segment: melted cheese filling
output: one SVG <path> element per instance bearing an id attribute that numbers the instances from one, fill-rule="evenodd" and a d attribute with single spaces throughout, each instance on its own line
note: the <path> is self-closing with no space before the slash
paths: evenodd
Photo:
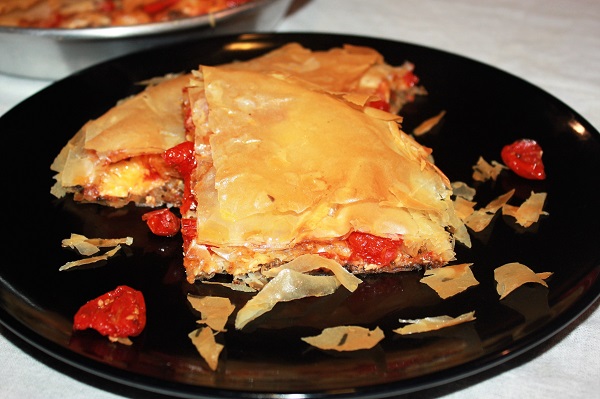
<path id="1" fill-rule="evenodd" d="M 126 160 L 110 165 L 99 173 L 93 184 L 96 188 L 102 197 L 113 197 L 126 198 L 132 195 L 136 196 L 145 195 L 151 191 L 164 185 L 166 181 L 157 175 L 150 179 L 151 172 L 142 162 L 138 162 L 136 158 Z"/>

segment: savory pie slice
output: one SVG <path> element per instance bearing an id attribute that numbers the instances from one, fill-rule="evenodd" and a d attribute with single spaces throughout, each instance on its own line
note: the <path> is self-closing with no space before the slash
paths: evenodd
<path id="1" fill-rule="evenodd" d="M 184 260 L 188 281 L 210 278 L 216 274 L 225 273 L 240 279 L 307 254 L 333 259 L 354 273 L 394 272 L 424 267 L 439 267 L 454 259 L 455 238 L 470 246 L 468 232 L 454 211 L 451 186 L 447 178 L 430 160 L 431 151 L 400 130 L 399 116 L 368 106 L 371 96 L 355 96 L 324 88 L 304 79 L 274 71 L 267 73 L 244 68 L 212 67 L 202 66 L 194 82 L 202 106 L 190 105 L 206 112 L 196 114 L 196 158 L 198 166 L 192 180 L 197 207 L 191 207 L 183 216 Z"/>
<path id="2" fill-rule="evenodd" d="M 179 205 L 184 188 L 182 180 L 178 173 L 166 163 L 162 156 L 163 152 L 186 140 L 182 110 L 183 90 L 189 80 L 190 75 L 166 76 L 138 94 L 122 101 L 99 118 L 87 122 L 67 144 L 51 164 L 51 170 L 58 172 L 55 177 L 56 182 L 50 192 L 59 198 L 73 192 L 75 201 L 100 203 L 114 207 L 121 207 L 132 201 L 141 206 Z"/>
<path id="3" fill-rule="evenodd" d="M 102 116 L 85 124 L 63 149 L 50 167 L 56 172 L 56 182 L 51 191 L 57 198 L 72 192 L 76 201 L 98 203 L 114 207 L 120 207 L 132 202 L 140 206 L 181 206 L 184 193 L 184 181 L 177 169 L 165 161 L 163 155 L 166 151 L 186 141 L 193 142 L 196 137 L 196 151 L 202 151 L 203 135 L 197 134 L 195 125 L 201 126 L 206 104 L 202 93 L 191 73 L 157 79 L 141 93 L 121 101 Z M 347 97 L 359 102 L 369 101 L 370 106 L 397 111 L 417 94 L 426 94 L 413 73 L 413 65 L 408 62 L 396 67 L 387 64 L 380 53 L 368 47 L 348 46 L 322 51 L 312 51 L 294 42 L 259 57 L 246 61 L 227 64 L 225 68 L 277 73 L 288 78 L 302 79 L 306 85 L 313 85 Z"/>

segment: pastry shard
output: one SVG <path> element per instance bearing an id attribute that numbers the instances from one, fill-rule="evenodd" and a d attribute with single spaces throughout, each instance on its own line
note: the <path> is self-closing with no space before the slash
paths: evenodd
<path id="1" fill-rule="evenodd" d="M 356 97 L 315 85 L 297 76 L 223 67 L 202 66 L 194 84 L 202 104 L 192 104 L 192 108 L 206 110 L 196 115 L 196 158 L 198 167 L 192 180 L 197 207 L 192 207 L 183 215 L 193 227 L 184 232 L 185 265 L 188 281 L 210 278 L 216 274 L 226 273 L 238 278 L 288 262 L 304 254 L 318 254 L 338 262 L 353 273 L 393 272 L 424 267 L 439 267 L 455 259 L 454 244 L 456 239 L 470 246 L 467 230 L 454 211 L 451 186 L 447 178 L 430 160 L 431 151 L 400 130 L 401 117 L 367 106 L 368 98 L 358 102 Z M 380 248 L 380 254 L 360 252 L 362 239 L 355 240 L 356 234 L 363 235 Z"/>

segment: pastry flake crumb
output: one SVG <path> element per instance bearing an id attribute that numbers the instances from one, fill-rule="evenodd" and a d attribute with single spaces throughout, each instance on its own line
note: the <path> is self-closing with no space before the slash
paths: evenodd
<path id="1" fill-rule="evenodd" d="M 484 182 L 491 179 L 495 181 L 500 173 L 505 169 L 509 169 L 507 167 L 500 163 L 496 161 L 492 161 L 489 164 L 484 158 L 480 156 L 477 162 L 473 167 L 473 172 L 472 176 L 473 180 L 477 181 Z"/>
<path id="2" fill-rule="evenodd" d="M 497 283 L 497 291 L 501 299 L 505 298 L 505 297 L 517 288 L 526 283 L 536 283 L 541 284 L 546 287 L 548 287 L 547 283 L 544 280 L 550 277 L 553 274 L 550 272 L 536 273 L 528 267 L 518 262 L 512 262 L 499 267 L 494 270 L 494 277 Z"/>
<path id="3" fill-rule="evenodd" d="M 313 346 L 323 350 L 348 351 L 353 351 L 373 348 L 376 345 L 384 338 L 384 333 L 378 326 L 372 330 L 358 326 L 339 326 L 337 327 L 325 328 L 319 335 L 300 338 L 305 342 Z"/>
<path id="4" fill-rule="evenodd" d="M 337 278 L 333 276 L 318 276 L 305 274 L 289 269 L 283 269 L 271 280 L 251 299 L 240 309 L 236 317 L 235 324 L 236 329 L 241 329 L 247 324 L 270 310 L 279 302 L 285 302 L 312 296 L 317 297 L 329 295 L 336 291 L 340 284 Z"/>
<path id="5" fill-rule="evenodd" d="M 443 299 L 445 299 L 455 295 L 463 291 L 472 286 L 478 285 L 479 283 L 475 278 L 471 269 L 472 263 L 464 263 L 462 264 L 446 266 L 441 268 L 432 269 L 425 271 L 425 275 L 420 281 L 435 290 L 438 295 Z"/>
<path id="6" fill-rule="evenodd" d="M 530 196 L 519 206 L 514 206 L 506 204 L 503 205 L 502 210 L 503 215 L 513 216 L 518 224 L 526 228 L 538 222 L 541 215 L 549 215 L 549 213 L 542 210 L 546 199 L 547 193 L 543 192 L 537 193 L 532 192 Z"/>
<path id="7" fill-rule="evenodd" d="M 83 235 L 72 233 L 69 239 L 62 239 L 62 247 L 69 247 L 78 251 L 82 255 L 88 256 L 93 254 L 99 252 L 101 247 L 114 247 L 120 244 L 130 246 L 133 242 L 133 238 L 131 237 L 107 239 L 105 238 L 88 238 Z"/>
<path id="8" fill-rule="evenodd" d="M 107 260 L 114 255 L 121 249 L 121 245 L 117 245 L 116 247 L 110 250 L 103 254 L 99 255 L 68 262 L 63 265 L 59 268 L 59 271 L 63 271 L 79 266 L 95 263 L 103 260 Z"/>
<path id="9" fill-rule="evenodd" d="M 515 191 L 514 188 L 506 193 L 499 196 L 493 200 L 484 207 L 476 210 L 471 214 L 464 221 L 465 224 L 474 231 L 477 232 L 483 231 L 490 223 L 498 210 L 502 208 L 510 199 L 513 195 Z"/>
<path id="10" fill-rule="evenodd" d="M 465 313 L 455 318 L 446 315 L 433 317 L 427 317 L 420 319 L 400 319 L 399 322 L 409 324 L 405 326 L 394 330 L 392 330 L 396 333 L 403 335 L 426 332 L 440 329 L 475 320 L 475 311 Z"/>
<path id="11" fill-rule="evenodd" d="M 196 322 L 209 326 L 212 330 L 221 332 L 226 331 L 225 326 L 229 317 L 235 309 L 235 306 L 231 304 L 229 298 L 209 296 L 199 297 L 188 295 L 188 300 L 194 309 L 201 313 L 201 319 Z"/>
<path id="12" fill-rule="evenodd" d="M 195 330 L 188 334 L 188 336 L 199 353 L 213 371 L 217 369 L 220 354 L 224 347 L 224 345 L 217 343 L 215 339 L 215 335 L 211 329 L 206 327 Z"/>
<path id="13" fill-rule="evenodd" d="M 421 136 L 429 131 L 439 123 L 445 115 L 447 111 L 443 110 L 434 116 L 425 120 L 418 125 L 413 131 L 413 135 L 417 137 Z"/>

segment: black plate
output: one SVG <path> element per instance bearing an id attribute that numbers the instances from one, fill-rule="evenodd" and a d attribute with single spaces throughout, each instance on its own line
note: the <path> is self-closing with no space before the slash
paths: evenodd
<path id="1" fill-rule="evenodd" d="M 124 385 L 182 397 L 253 397 L 277 393 L 281 399 L 299 393 L 306 397 L 380 397 L 416 391 L 454 381 L 505 362 L 553 336 L 595 302 L 599 295 L 600 224 L 596 191 L 600 184 L 600 134 L 588 122 L 559 100 L 515 76 L 459 56 L 410 44 L 362 37 L 298 33 L 294 34 L 257 34 L 216 38 L 137 54 L 98 65 L 56 83 L 15 107 L 0 119 L 4 150 L 16 153 L 1 160 L 5 179 L 3 218 L 9 236 L 0 270 L 0 319 L 2 324 L 38 349 L 84 371 Z M 57 200 L 48 193 L 53 180 L 49 166 L 56 154 L 85 121 L 99 116 L 118 100 L 141 89 L 135 83 L 157 75 L 257 56 L 294 40 L 316 50 L 349 43 L 377 48 L 391 65 L 411 60 L 429 94 L 403 109 L 404 129 L 409 132 L 423 120 L 446 109 L 444 121 L 419 141 L 432 148 L 436 162 L 452 181 L 471 182 L 472 167 L 479 157 L 499 161 L 502 146 L 519 138 L 530 137 L 542 144 L 548 178 L 542 182 L 527 181 L 505 171 L 496 182 L 479 183 L 477 200 L 483 204 L 514 187 L 518 204 L 532 191 L 549 193 L 544 209 L 550 214 L 529 230 L 517 229 L 510 220 L 498 216 L 486 231 L 473 235 L 473 249 L 458 248 L 458 262 L 474 262 L 473 272 L 481 284 L 445 301 L 419 281 L 420 271 L 366 278 L 355 294 L 340 292 L 322 299 L 310 298 L 278 306 L 247 330 L 238 333 L 232 326 L 221 338 L 225 346 L 217 372 L 210 371 L 187 337 L 198 317 L 187 304 L 186 293 L 226 295 L 227 291 L 186 283 L 183 273 L 180 238 L 166 239 L 150 235 L 140 216 L 144 211 L 130 207 L 119 210 L 73 203 L 70 199 Z M 127 284 L 144 292 L 148 308 L 148 325 L 131 347 L 112 343 L 92 330 L 74 334 L 71 329 L 74 312 L 86 301 L 122 284 Z M 108 262 L 91 269 L 59 272 L 57 267 L 77 256 L 61 247 L 61 240 L 76 232 L 91 237 L 134 236 L 134 246 Z M 341 323 L 381 327 L 387 336 L 374 350 L 334 354 L 310 348 L 298 338 Z M 514 260 L 525 264 L 537 272 L 553 272 L 548 289 L 536 283 L 523 286 L 501 302 L 496 292 L 492 269 Z M 392 332 L 399 320 L 441 315 L 456 315 L 475 310 L 475 322 L 414 336 L 400 336 Z M 239 304 L 248 299 L 247 294 L 235 294 L 232 299 Z"/>

